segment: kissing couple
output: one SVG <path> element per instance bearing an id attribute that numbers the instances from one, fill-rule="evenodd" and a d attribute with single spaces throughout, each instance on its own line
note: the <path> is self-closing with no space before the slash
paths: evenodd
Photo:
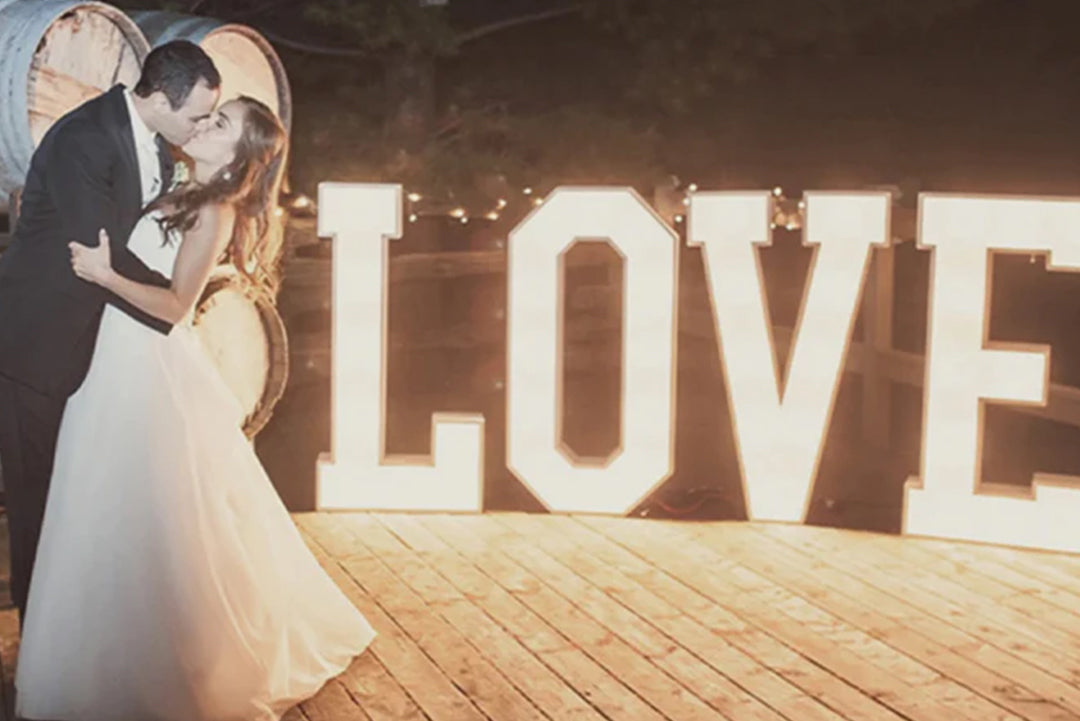
<path id="1" fill-rule="evenodd" d="M 207 355 L 192 325 L 193 311 L 215 266 L 226 261 L 258 287 L 274 284 L 277 260 L 270 228 L 286 157 L 287 133 L 269 108 L 246 96 L 219 103 L 221 78 L 210 57 L 194 43 L 174 40 L 150 52 L 134 89 L 118 85 L 57 120 L 34 152 L 11 245 L 0 257 L 0 437 L 12 561 L 12 592 L 22 627 L 15 681 L 17 717 L 55 721 L 272 721 L 344 670 L 376 635 L 370 625 L 322 569 L 293 523 L 242 430 L 244 412 Z M 190 179 L 176 183 L 168 142 L 191 160 Z"/>

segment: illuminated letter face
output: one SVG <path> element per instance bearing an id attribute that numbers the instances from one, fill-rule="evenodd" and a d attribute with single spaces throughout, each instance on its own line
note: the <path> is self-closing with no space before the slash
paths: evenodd
<path id="1" fill-rule="evenodd" d="M 1075 481 L 1036 476 L 1032 489 L 979 483 L 984 400 L 1045 405 L 1048 385 L 1048 350 L 1044 347 L 988 343 L 989 251 L 1051 252 L 1048 268 L 1077 270 L 1080 264 L 1080 202 L 1066 200 L 956 197 L 925 195 L 920 198 L 920 245 L 934 249 L 924 405 L 924 428 L 921 479 L 910 479 L 905 490 L 904 533 L 1080 552 L 1080 491 Z"/>
<path id="2" fill-rule="evenodd" d="M 677 251 L 678 238 L 631 189 L 558 189 L 509 236 L 509 297 L 507 417 L 508 467 L 551 511 L 626 513 L 673 471 Z M 561 258 L 576 240 L 606 240 L 621 254 L 624 264 L 621 408 L 621 447 L 611 458 L 583 462 L 572 458 L 559 435 L 562 399 L 562 360 L 563 356 Z"/>
<path id="3" fill-rule="evenodd" d="M 316 507 L 323 509 L 481 510 L 483 418 L 436 414 L 433 419 L 432 458 L 385 458 L 385 416 L 388 243 L 401 235 L 402 188 L 396 185 L 322 183 L 319 187 L 319 236 L 333 237 L 333 370 L 331 455 L 319 458 Z"/>
<path id="4" fill-rule="evenodd" d="M 689 244 L 703 247 L 735 434 L 750 520 L 804 522 L 831 413 L 872 246 L 887 245 L 889 195 L 878 193 L 813 193 L 807 195 L 805 243 L 817 247 L 792 346 L 784 393 L 781 398 L 757 247 L 770 244 L 770 196 L 766 193 L 703 193 L 693 195 L 690 208 Z"/>

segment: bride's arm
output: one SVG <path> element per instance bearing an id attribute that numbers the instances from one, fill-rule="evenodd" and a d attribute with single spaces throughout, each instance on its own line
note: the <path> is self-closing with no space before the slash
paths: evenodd
<path id="1" fill-rule="evenodd" d="M 228 205 L 209 205 L 203 207 L 194 226 L 185 233 L 174 266 L 171 285 L 165 288 L 138 283 L 119 274 L 111 266 L 109 254 L 109 240 L 103 229 L 98 247 L 92 248 L 71 242 L 73 268 L 79 277 L 101 285 L 146 313 L 175 324 L 186 316 L 198 300 L 215 265 L 231 238 L 234 220 L 234 209 Z"/>

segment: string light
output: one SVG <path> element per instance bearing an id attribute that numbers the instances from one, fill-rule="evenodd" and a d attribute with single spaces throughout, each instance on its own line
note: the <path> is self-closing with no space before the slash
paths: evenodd
<path id="1" fill-rule="evenodd" d="M 433 198 L 427 201 L 428 208 L 417 206 L 425 197 L 421 192 L 411 191 L 406 195 L 410 203 L 408 221 L 415 224 L 421 217 L 450 217 L 466 225 L 472 217 L 493 222 L 499 221 L 511 202 L 505 197 L 497 198 L 494 205 L 485 209 L 477 209 L 473 212 L 463 206 L 455 206 L 448 209 Z M 806 205 L 804 200 L 790 200 L 784 196 L 784 189 L 778 185 L 771 188 L 772 204 L 771 229 L 781 228 L 793 232 L 803 227 Z M 521 194 L 530 198 L 529 207 L 540 207 L 546 199 L 537 194 L 532 186 L 526 186 L 521 189 Z M 685 186 L 685 191 L 682 195 L 682 205 L 687 209 L 691 203 L 691 195 L 699 190 L 698 183 L 690 183 Z M 668 217 L 670 223 L 675 226 L 684 225 L 687 221 L 686 210 Z M 292 208 L 303 207 L 313 207 L 314 203 L 300 195 L 292 204 Z"/>

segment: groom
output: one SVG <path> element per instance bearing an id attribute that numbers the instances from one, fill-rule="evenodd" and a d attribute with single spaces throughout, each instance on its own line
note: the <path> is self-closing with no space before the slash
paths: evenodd
<path id="1" fill-rule="evenodd" d="M 170 324 L 143 313 L 100 287 L 78 279 L 71 268 L 68 243 L 73 240 L 95 247 L 100 229 L 107 230 L 114 269 L 136 282 L 168 286 L 168 280 L 146 267 L 125 245 L 144 205 L 170 186 L 173 162 L 161 138 L 178 146 L 187 142 L 217 104 L 221 81 L 214 64 L 201 48 L 187 41 L 174 41 L 154 49 L 146 58 L 140 79 L 132 91 L 121 85 L 67 113 L 52 126 L 33 155 L 11 246 L 0 258 L 0 455 L 3 465 L 11 557 L 11 591 L 22 624 L 46 501 L 60 421 L 67 398 L 80 386 L 89 366 L 104 305 L 109 302 L 156 331 L 169 333 Z"/>

